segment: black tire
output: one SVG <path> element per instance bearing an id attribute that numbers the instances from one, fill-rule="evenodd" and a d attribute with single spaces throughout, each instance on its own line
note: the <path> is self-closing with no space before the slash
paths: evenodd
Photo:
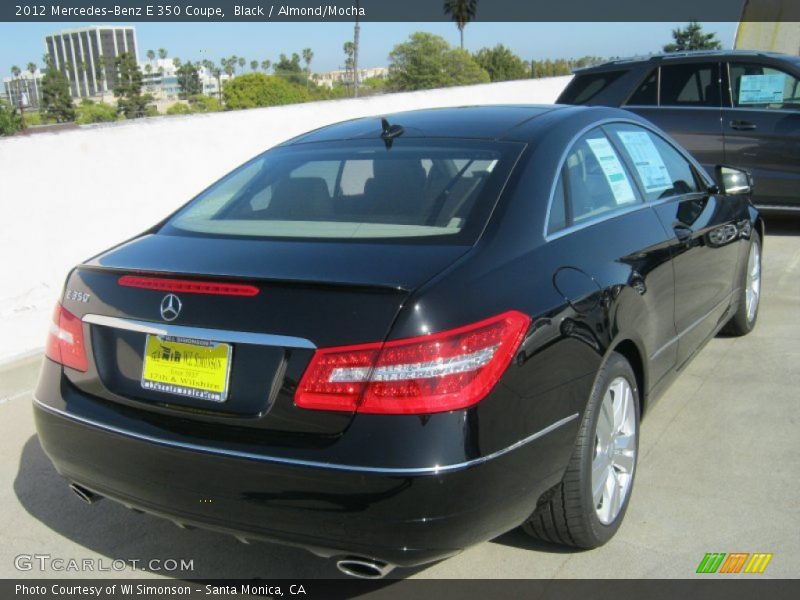
<path id="1" fill-rule="evenodd" d="M 634 372 L 625 358 L 617 353 L 612 353 L 601 368 L 597 376 L 580 426 L 573 453 L 561 482 L 541 497 L 532 515 L 522 526 L 524 531 L 535 538 L 558 544 L 588 549 L 603 545 L 615 534 L 624 518 L 632 490 L 638 448 L 640 408 L 639 393 Z M 595 509 L 591 489 L 592 477 L 591 472 L 593 459 L 595 454 L 597 425 L 603 400 L 612 382 L 621 377 L 626 380 L 632 391 L 635 410 L 635 436 L 633 466 L 631 480 L 619 511 L 613 521 L 607 524 L 601 522 Z"/>
<path id="2" fill-rule="evenodd" d="M 722 330 L 722 334 L 733 336 L 743 336 L 749 334 L 755 327 L 757 321 L 761 294 L 760 286 L 761 276 L 761 240 L 759 234 L 753 230 L 750 246 L 741 277 L 740 282 L 737 310 Z M 754 312 L 752 315 L 748 314 L 747 295 L 749 284 L 750 262 L 750 256 L 755 250 L 758 264 L 759 284 L 759 292 Z"/>

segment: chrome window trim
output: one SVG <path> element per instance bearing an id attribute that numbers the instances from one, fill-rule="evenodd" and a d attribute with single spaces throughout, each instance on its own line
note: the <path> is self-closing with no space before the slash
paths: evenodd
<path id="1" fill-rule="evenodd" d="M 730 107 L 722 106 L 690 106 L 668 105 L 626 105 L 622 108 L 627 109 L 633 108 L 646 109 L 681 110 L 688 110 L 721 111 L 721 110 Z"/>
<path id="2" fill-rule="evenodd" d="M 701 191 L 650 201 L 643 197 L 640 204 L 608 213 L 548 234 L 548 226 L 557 183 L 562 171 L 569 152 L 580 137 L 593 129 L 616 124 L 627 124 L 640 127 L 661 138 L 667 143 L 681 156 L 691 164 L 707 186 L 712 186 L 713 182 L 700 163 L 681 149 L 671 137 L 652 126 L 633 119 L 617 118 L 607 118 L 595 122 L 583 128 L 570 139 L 560 157 L 550 188 L 543 227 L 543 237 L 546 243 L 581 229 L 646 208 L 683 198 L 690 195 L 705 194 Z"/>
<path id="3" fill-rule="evenodd" d="M 460 470 L 484 463 L 509 453 L 548 434 L 576 419 L 579 415 L 575 413 L 561 419 L 521 440 L 494 452 L 481 457 L 461 462 L 427 467 L 377 467 L 326 462 L 265 455 L 250 452 L 211 447 L 206 445 L 166 440 L 149 435 L 138 433 L 72 414 L 44 403 L 34 395 L 32 400 L 36 406 L 45 411 L 94 428 L 162 446 L 235 458 L 293 466 L 353 472 L 380 474 L 395 476 L 412 475 L 433 475 Z"/>
<path id="4" fill-rule="evenodd" d="M 275 346 L 295 348 L 316 349 L 315 344 L 307 339 L 298 337 L 261 333 L 204 328 L 138 320 L 93 314 L 87 314 L 81 319 L 85 323 L 154 335 L 191 338 L 211 341 L 270 346 Z"/>

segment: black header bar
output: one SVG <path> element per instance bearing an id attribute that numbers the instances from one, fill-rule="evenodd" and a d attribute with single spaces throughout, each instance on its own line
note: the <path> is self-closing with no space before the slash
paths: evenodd
<path id="1" fill-rule="evenodd" d="M 167 22 L 297 22 L 352 21 L 358 16 L 362 21 L 397 22 L 430 22 L 451 20 L 444 12 L 442 0 L 289 0 L 282 2 L 263 0 L 93 0 L 3 0 L 0 4 L 0 21 L 13 22 Z M 614 22 L 700 21 L 739 22 L 744 14 L 748 21 L 800 21 L 800 1 L 795 0 L 479 0 L 475 22 L 554 22 L 581 21 Z"/>

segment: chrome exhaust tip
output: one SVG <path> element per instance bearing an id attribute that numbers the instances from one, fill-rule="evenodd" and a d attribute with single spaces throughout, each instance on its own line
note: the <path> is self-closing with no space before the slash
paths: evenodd
<path id="1" fill-rule="evenodd" d="M 390 573 L 396 566 L 383 562 L 367 558 L 355 557 L 346 557 L 336 561 L 336 566 L 339 571 L 347 575 L 358 578 L 367 579 L 381 579 Z"/>
<path id="2" fill-rule="evenodd" d="M 69 486 L 70 490 L 82 501 L 87 504 L 93 504 L 102 499 L 103 497 L 75 483 L 71 483 Z"/>

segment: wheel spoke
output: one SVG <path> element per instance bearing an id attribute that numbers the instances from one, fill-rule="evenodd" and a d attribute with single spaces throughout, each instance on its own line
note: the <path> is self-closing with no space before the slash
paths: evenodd
<path id="1" fill-rule="evenodd" d="M 627 406 L 629 388 L 624 380 L 619 380 L 619 383 L 615 387 L 614 402 L 613 406 L 614 420 L 613 432 L 616 433 L 621 429 L 625 421 Z"/>
<path id="2" fill-rule="evenodd" d="M 608 443 L 614 430 L 614 419 L 611 395 L 611 390 L 607 391 L 601 406 L 601 411 L 598 418 L 597 429 L 597 435 L 598 437 L 604 445 Z"/>
<path id="3" fill-rule="evenodd" d="M 609 494 L 608 501 L 609 505 L 608 510 L 608 518 L 609 522 L 616 518 L 620 508 L 621 502 L 620 486 L 617 477 L 616 472 L 612 469 L 608 479 L 609 483 Z"/>
<path id="4" fill-rule="evenodd" d="M 595 508 L 599 505 L 604 493 L 610 473 L 610 466 L 604 462 L 601 469 L 600 469 L 596 478 L 593 471 L 592 484 L 592 495 Z"/>
<path id="5" fill-rule="evenodd" d="M 616 448 L 612 456 L 612 462 L 614 467 L 618 470 L 628 474 L 632 473 L 634 466 L 634 451 L 632 450 Z"/>

